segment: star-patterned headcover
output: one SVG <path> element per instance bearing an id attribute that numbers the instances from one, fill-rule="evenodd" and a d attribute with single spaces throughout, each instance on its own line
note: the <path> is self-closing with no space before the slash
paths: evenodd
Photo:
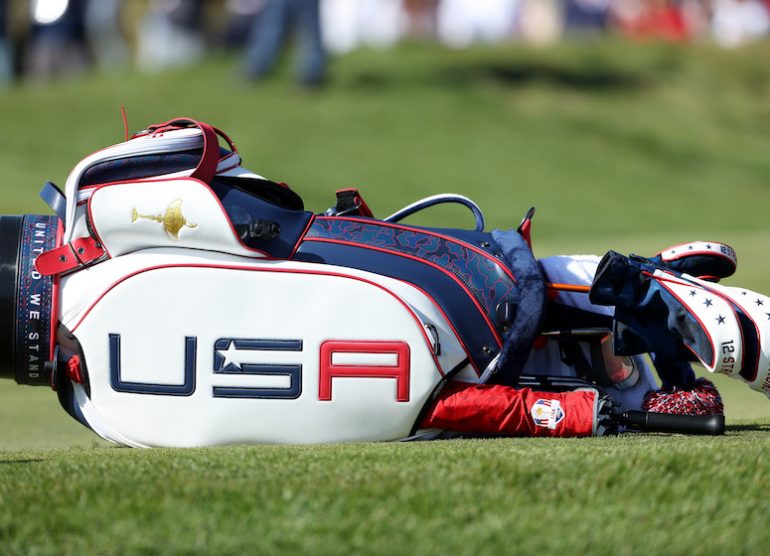
<path id="1" fill-rule="evenodd" d="M 717 242 L 696 241 L 673 246 L 660 252 L 656 256 L 649 259 L 651 264 L 691 275 L 701 279 L 717 283 L 720 279 L 733 275 L 737 267 L 737 257 L 735 251 L 728 245 Z"/>
<path id="2" fill-rule="evenodd" d="M 615 306 L 615 353 L 623 355 L 651 352 L 666 388 L 690 388 L 694 380 L 685 372 L 694 356 L 711 372 L 718 372 L 748 382 L 751 388 L 770 394 L 770 298 L 746 289 L 721 286 L 661 267 L 644 258 L 628 257 L 610 251 L 601 261 L 591 288 L 590 299 L 594 304 Z M 678 377 L 673 370 L 681 370 Z"/>

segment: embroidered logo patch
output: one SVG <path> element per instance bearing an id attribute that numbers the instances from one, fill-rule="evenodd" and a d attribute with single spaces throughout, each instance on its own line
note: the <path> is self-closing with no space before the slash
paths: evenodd
<path id="1" fill-rule="evenodd" d="M 555 429 L 557 424 L 564 419 L 565 414 L 558 400 L 552 400 L 540 399 L 535 402 L 531 409 L 531 415 L 535 424 L 541 427 L 545 427 L 549 429 Z"/>
<path id="2" fill-rule="evenodd" d="M 163 214 L 140 214 L 136 208 L 132 208 L 131 221 L 133 223 L 140 219 L 144 219 L 154 221 L 160 223 L 170 239 L 175 240 L 179 240 L 179 233 L 184 228 L 188 228 L 192 229 L 197 228 L 198 224 L 189 223 L 182 213 L 182 207 L 183 201 L 180 199 L 175 199 L 167 208 Z"/>

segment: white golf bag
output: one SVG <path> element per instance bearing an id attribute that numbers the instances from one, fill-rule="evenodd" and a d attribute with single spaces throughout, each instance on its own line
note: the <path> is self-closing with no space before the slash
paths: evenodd
<path id="1" fill-rule="evenodd" d="M 646 392 L 656 387 L 644 359 L 635 356 L 620 364 L 606 347 L 613 310 L 592 306 L 587 300 L 562 302 L 602 321 L 599 344 L 574 346 L 575 335 L 563 334 L 567 317 L 546 315 L 546 279 L 529 246 L 529 214 L 518 230 L 484 232 L 483 216 L 473 201 L 457 195 L 439 196 L 416 203 L 383 220 L 376 220 L 356 190 L 337 191 L 337 205 L 321 216 L 307 211 L 294 191 L 242 168 L 236 147 L 227 136 L 209 125 L 182 118 L 147 128 L 129 140 L 97 152 L 81 161 L 68 177 L 64 193 L 49 182 L 41 194 L 58 216 L 0 216 L 0 305 L 0 375 L 24 384 L 53 386 L 67 412 L 106 439 L 128 446 L 199 446 L 242 443 L 299 443 L 394 440 L 414 436 L 437 395 L 449 380 L 546 389 L 602 388 L 627 409 L 638 409 Z M 476 230 L 434 229 L 400 224 L 401 219 L 425 207 L 448 200 L 469 206 L 476 219 Z M 551 426 L 564 416 L 558 402 L 535 398 L 531 418 L 536 426 Z M 576 261 L 564 265 L 542 262 L 551 279 Z M 597 394 L 586 427 L 596 432 Z M 544 323 L 562 330 L 555 336 L 542 336 Z M 550 346 L 550 350 L 531 350 L 537 336 Z M 532 377 L 557 371 L 566 381 Z M 591 283 L 593 270 L 579 280 Z M 220 148 L 218 136 L 224 138 L 229 148 Z"/>

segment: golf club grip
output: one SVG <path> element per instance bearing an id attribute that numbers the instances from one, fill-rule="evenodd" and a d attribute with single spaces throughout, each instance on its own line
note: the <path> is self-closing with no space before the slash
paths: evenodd
<path id="1" fill-rule="evenodd" d="M 622 414 L 623 421 L 629 426 L 639 429 L 644 432 L 664 432 L 705 435 L 723 435 L 725 430 L 725 419 L 723 415 L 698 416 L 678 415 L 640 411 L 627 411 Z"/>

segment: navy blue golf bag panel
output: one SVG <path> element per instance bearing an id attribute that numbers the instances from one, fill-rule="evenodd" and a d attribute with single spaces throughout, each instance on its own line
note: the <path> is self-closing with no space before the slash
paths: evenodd
<path id="1" fill-rule="evenodd" d="M 236 232 L 245 245 L 269 254 L 272 258 L 285 259 L 290 257 L 307 228 L 313 216 L 311 212 L 304 211 L 300 197 L 286 187 L 267 180 L 245 180 L 217 177 L 211 182 L 210 187 L 220 200 Z"/>
<path id="2" fill-rule="evenodd" d="M 298 260 L 350 267 L 381 274 L 407 282 L 425 291 L 444 311 L 467 349 L 472 364 L 479 373 L 486 369 L 498 354 L 509 364 L 523 364 L 520 356 L 510 357 L 513 352 L 527 352 L 537 332 L 542 313 L 544 300 L 542 276 L 531 254 L 527 249 L 528 257 L 510 258 L 512 248 L 502 249 L 491 233 L 453 230 L 440 230 L 391 224 L 365 218 L 317 217 L 306 235 L 296 255 Z M 503 239 L 516 235 L 520 241 L 510 240 L 518 245 L 526 245 L 516 232 L 500 233 Z M 519 280 L 519 275 L 528 277 L 527 288 Z M 535 289 L 528 287 L 533 276 L 537 276 Z M 521 306 L 527 307 L 525 311 L 519 312 Z"/>
<path id="3" fill-rule="evenodd" d="M 203 149 L 191 149 L 186 151 L 140 155 L 103 161 L 88 168 L 84 171 L 80 180 L 80 186 L 83 187 L 113 182 L 143 179 L 183 172 L 195 168 L 201 158 Z M 220 156 L 223 160 L 233 153 L 220 147 L 219 152 Z"/>

